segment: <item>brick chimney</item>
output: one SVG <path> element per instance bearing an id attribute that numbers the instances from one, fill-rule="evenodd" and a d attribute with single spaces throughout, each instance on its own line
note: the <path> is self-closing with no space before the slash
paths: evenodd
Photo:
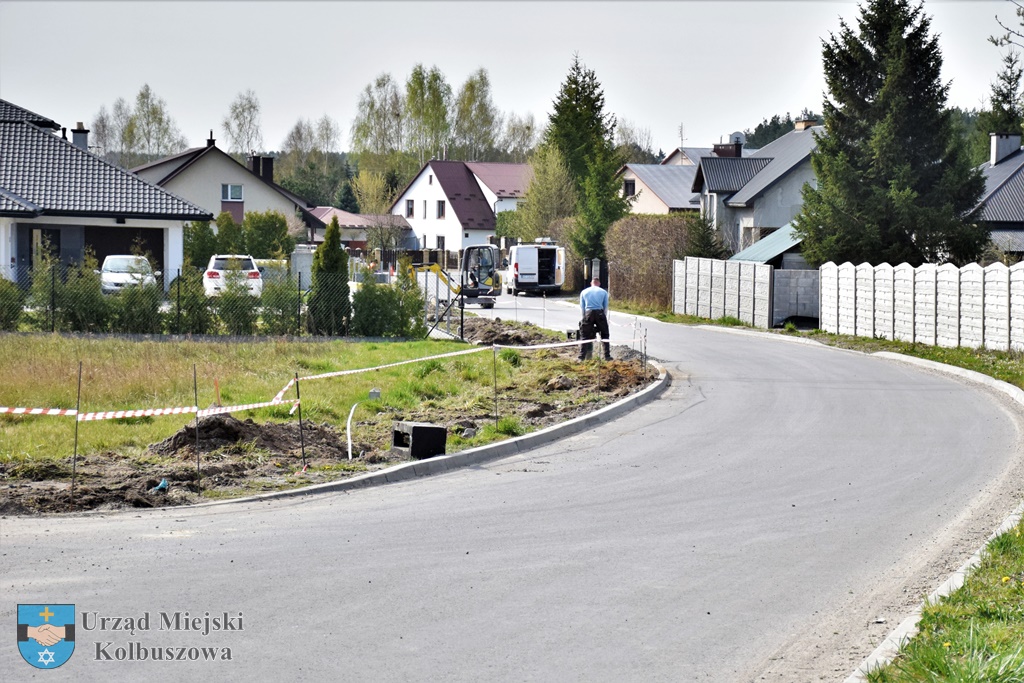
<path id="1" fill-rule="evenodd" d="M 995 166 L 1009 155 L 1017 151 L 1021 148 L 1021 143 L 1022 137 L 1020 133 L 994 133 L 990 133 L 990 162 L 991 166 Z"/>
<path id="2" fill-rule="evenodd" d="M 818 125 L 816 119 L 800 119 L 795 122 L 795 131 L 802 131 L 807 129 L 813 126 Z"/>
<path id="3" fill-rule="evenodd" d="M 273 165 L 274 161 L 273 157 L 267 156 L 263 156 L 253 153 L 248 157 L 248 167 L 250 171 L 269 183 L 273 184 Z"/>
<path id="4" fill-rule="evenodd" d="M 211 128 L 210 132 L 209 137 L 207 140 L 207 147 L 211 147 L 215 146 L 215 140 L 213 136 L 213 132 Z"/>
<path id="5" fill-rule="evenodd" d="M 90 131 L 84 128 L 83 122 L 77 122 L 76 128 L 72 130 L 72 141 L 75 146 L 83 150 L 88 151 L 88 135 Z"/>

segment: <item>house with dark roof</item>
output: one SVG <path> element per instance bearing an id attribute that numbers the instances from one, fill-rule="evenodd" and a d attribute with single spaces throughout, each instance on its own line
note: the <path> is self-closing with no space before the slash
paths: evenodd
<path id="1" fill-rule="evenodd" d="M 691 189 L 700 195 L 701 212 L 718 225 L 725 242 L 733 251 L 739 251 L 787 224 L 802 211 L 802 187 L 817 182 L 809 159 L 816 146 L 815 135 L 823 134 L 824 127 L 814 125 L 815 121 L 797 121 L 795 130 L 744 157 L 701 157 Z"/>
<path id="2" fill-rule="evenodd" d="M 700 211 L 700 195 L 690 190 L 697 170 L 697 165 L 681 164 L 668 165 L 650 164 L 627 164 L 618 171 L 623 183 L 623 196 L 631 200 L 630 211 L 636 214 L 664 214 L 681 212 Z"/>
<path id="3" fill-rule="evenodd" d="M 236 222 L 241 223 L 247 211 L 261 212 L 275 211 L 283 215 L 291 228 L 297 231 L 301 229 L 311 240 L 316 230 L 323 231 L 325 225 L 312 211 L 315 205 L 274 183 L 274 161 L 273 157 L 254 155 L 249 158 L 247 167 L 216 146 L 212 132 L 204 147 L 198 147 L 131 169 L 135 174 L 202 207 L 215 216 L 223 212 L 229 213 Z"/>
<path id="4" fill-rule="evenodd" d="M 184 223 L 212 219 L 212 215 L 198 205 L 107 162 L 88 151 L 88 132 L 80 123 L 72 132 L 72 141 L 66 139 L 66 130 L 51 120 L 0 99 L 0 271 L 6 278 L 22 280 L 48 249 L 66 264 L 81 262 L 88 247 L 101 260 L 109 254 L 128 254 L 136 243 L 153 255 L 155 268 L 171 275 L 182 265 Z"/>
<path id="5" fill-rule="evenodd" d="M 991 229 L 991 239 L 994 245 L 1006 253 L 1019 256 L 1024 254 L 1024 151 L 1021 147 L 1022 134 L 992 133 L 990 160 L 979 168 L 985 179 L 985 190 L 979 203 L 980 217 Z"/>
<path id="6" fill-rule="evenodd" d="M 497 213 L 515 209 L 525 196 L 532 174 L 529 164 L 447 161 L 434 160 L 425 164 L 408 186 L 400 193 L 389 212 L 404 217 L 414 232 L 419 248 L 457 251 L 469 246 L 486 244 L 495 231 Z"/>

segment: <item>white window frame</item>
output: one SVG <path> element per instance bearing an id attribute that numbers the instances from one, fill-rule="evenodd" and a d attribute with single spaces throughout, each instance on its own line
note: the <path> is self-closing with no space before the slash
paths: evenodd
<path id="1" fill-rule="evenodd" d="M 445 200 L 437 200 L 436 211 L 436 219 L 444 219 L 446 214 L 446 204 Z"/>
<path id="2" fill-rule="evenodd" d="M 414 217 L 414 199 L 406 199 L 406 218 L 410 218 Z"/>
<path id="3" fill-rule="evenodd" d="M 244 201 L 244 186 L 241 184 L 222 184 L 221 201 L 230 202 L 240 202 Z M 237 187 L 237 198 L 232 197 L 232 190 Z"/>

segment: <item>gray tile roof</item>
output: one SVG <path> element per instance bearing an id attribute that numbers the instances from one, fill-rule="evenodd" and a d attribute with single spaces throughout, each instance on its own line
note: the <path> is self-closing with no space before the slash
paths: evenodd
<path id="1" fill-rule="evenodd" d="M 698 166 L 688 165 L 628 164 L 625 166 L 663 202 L 671 209 L 690 209 L 699 208 L 699 194 L 693 192 L 691 188 Z"/>
<path id="2" fill-rule="evenodd" d="M 998 247 L 1005 252 L 1024 252 L 1024 229 L 991 229 L 991 241 Z"/>
<path id="3" fill-rule="evenodd" d="M 979 204 L 981 208 L 981 219 L 990 223 L 1024 222 L 1024 159 L 1024 149 L 1012 153 L 994 166 L 988 163 L 983 164 L 980 169 L 985 178 L 985 190 Z"/>
<path id="4" fill-rule="evenodd" d="M 745 157 L 741 158 L 729 157 L 722 158 L 713 156 L 701 157 L 691 189 L 695 192 L 700 192 L 704 189 L 711 193 L 730 194 L 737 192 L 772 161 L 772 158 L 753 157 Z"/>
<path id="5" fill-rule="evenodd" d="M 824 126 L 814 126 L 800 131 L 792 131 L 754 152 L 750 158 L 771 158 L 771 162 L 752 178 L 732 197 L 726 202 L 730 206 L 751 206 L 753 202 L 774 184 L 809 158 L 812 151 L 816 146 L 815 133 L 824 134 Z"/>
<path id="6" fill-rule="evenodd" d="M 209 220 L 213 217 L 201 208 L 87 152 L 46 130 L 27 122 L 0 122 L 0 190 L 5 198 L 0 201 L 1 212 L 10 209 L 9 215 L 49 215 L 102 216 L 181 220 Z"/>
<path id="7" fill-rule="evenodd" d="M 54 121 L 18 106 L 4 100 L 0 99 L 0 123 L 28 122 L 33 123 L 41 127 L 55 129 L 60 128 Z"/>

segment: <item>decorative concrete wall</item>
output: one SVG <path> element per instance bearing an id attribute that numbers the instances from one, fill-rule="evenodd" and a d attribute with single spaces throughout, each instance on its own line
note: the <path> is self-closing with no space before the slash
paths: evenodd
<path id="1" fill-rule="evenodd" d="M 726 316 L 734 317 L 755 326 L 767 329 L 772 323 L 772 267 L 767 265 L 744 262 L 687 257 L 673 262 L 673 311 L 680 314 L 693 315 L 710 319 L 716 319 Z"/>
<path id="2" fill-rule="evenodd" d="M 961 268 L 950 265 L 937 266 L 928 264 L 915 268 L 903 263 L 895 267 L 886 264 L 877 266 L 828 263 L 820 267 L 820 327 L 828 332 L 885 338 L 948 347 L 964 346 L 974 348 L 982 346 L 999 350 L 1024 350 L 1024 262 L 1008 268 L 1000 263 L 984 268 L 974 263 Z"/>

